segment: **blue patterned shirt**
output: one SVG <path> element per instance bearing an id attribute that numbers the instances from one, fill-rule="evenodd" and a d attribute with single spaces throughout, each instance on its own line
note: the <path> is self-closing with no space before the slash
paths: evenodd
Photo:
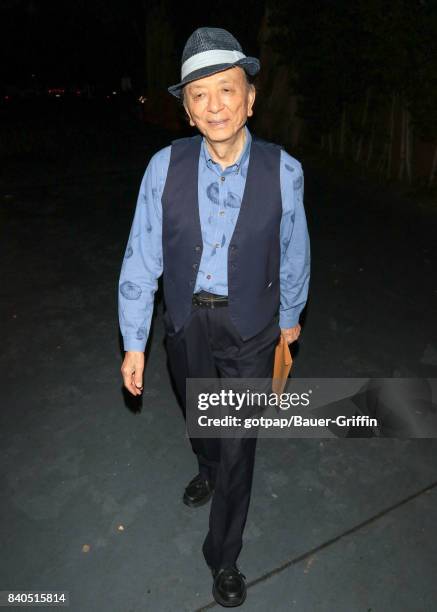
<path id="1" fill-rule="evenodd" d="M 126 351 L 144 351 L 149 333 L 153 311 L 154 297 L 163 268 L 162 261 L 162 208 L 161 199 L 169 167 L 171 144 L 157 152 L 151 159 L 142 180 L 132 225 L 120 273 L 118 299 L 120 327 Z M 227 296 L 227 248 L 237 220 L 246 180 L 252 137 L 246 125 L 246 139 L 244 147 L 237 161 L 223 170 L 220 165 L 212 160 L 203 137 L 199 159 L 198 190 L 199 211 L 203 242 L 203 250 L 194 291 L 204 290 Z M 280 227 L 281 256 L 280 273 L 280 328 L 290 328 L 298 324 L 300 314 L 307 300 L 310 272 L 310 245 L 303 202 L 304 184 L 302 167 L 299 161 L 281 149 L 280 170 L 280 180 L 283 212 Z"/>

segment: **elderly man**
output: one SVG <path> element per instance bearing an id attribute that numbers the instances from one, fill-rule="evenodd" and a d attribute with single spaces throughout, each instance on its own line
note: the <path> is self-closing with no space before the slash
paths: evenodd
<path id="1" fill-rule="evenodd" d="M 182 58 L 181 82 L 169 88 L 169 92 L 182 100 L 191 126 L 196 127 L 200 135 L 176 140 L 153 156 L 144 175 L 120 276 L 119 287 L 119 319 L 126 353 L 121 370 L 126 388 L 134 395 L 140 395 L 143 388 L 144 351 L 149 332 L 157 281 L 162 273 L 166 310 L 164 318 L 169 366 L 185 410 L 186 378 L 267 378 L 272 376 L 275 347 L 282 333 L 288 343 L 295 341 L 300 335 L 299 316 L 307 300 L 310 261 L 309 242 L 303 202 L 303 174 L 300 162 L 276 145 L 252 136 L 245 123 L 252 114 L 256 91 L 248 76 L 256 75 L 260 66 L 256 58 L 245 56 L 237 40 L 224 29 L 204 27 L 195 31 L 187 41 Z M 256 438 L 191 438 L 192 447 L 197 456 L 199 472 L 186 487 L 182 501 L 190 507 L 200 506 L 212 498 L 208 533 L 201 549 L 213 576 L 213 594 L 216 601 L 226 607 L 239 606 L 246 597 L 245 577 L 236 566 L 249 506 L 255 454 Z"/>

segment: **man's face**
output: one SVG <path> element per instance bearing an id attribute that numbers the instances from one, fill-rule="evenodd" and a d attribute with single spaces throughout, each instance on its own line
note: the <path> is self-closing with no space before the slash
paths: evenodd
<path id="1" fill-rule="evenodd" d="M 190 125 L 195 126 L 210 142 L 224 142 L 231 139 L 245 124 L 248 116 L 253 114 L 252 108 L 255 98 L 255 87 L 248 86 L 243 69 L 238 66 L 186 84 L 184 91 L 184 106 L 190 120 Z"/>

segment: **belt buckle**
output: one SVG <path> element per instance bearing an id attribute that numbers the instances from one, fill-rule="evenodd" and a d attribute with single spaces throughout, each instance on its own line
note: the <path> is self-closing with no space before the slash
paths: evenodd
<path id="1" fill-rule="evenodd" d="M 199 307 L 207 307 L 208 305 L 208 303 L 204 300 L 199 299 L 197 295 L 195 293 L 194 295 L 194 303 Z"/>
<path id="2" fill-rule="evenodd" d="M 216 303 L 222 301 L 220 300 L 216 300 L 212 297 L 208 297 L 201 299 L 195 294 L 193 294 L 195 304 L 199 306 L 200 307 L 204 307 L 208 308 L 213 309 L 217 308 Z"/>

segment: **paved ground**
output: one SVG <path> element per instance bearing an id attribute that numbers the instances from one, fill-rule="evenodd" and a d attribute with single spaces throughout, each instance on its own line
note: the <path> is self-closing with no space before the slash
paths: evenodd
<path id="1" fill-rule="evenodd" d="M 116 309 L 116 285 L 139 184 L 149 154 L 168 141 L 168 137 L 151 129 L 142 147 L 125 140 L 117 156 L 86 155 L 67 166 L 63 163 L 11 166 L 0 182 L 2 279 L 1 286 L 2 351 L 0 357 L 4 401 L 0 415 L 1 475 L 1 528 L 0 589 L 69 590 L 72 612 L 178 612 L 213 608 L 210 576 L 199 550 L 207 529 L 208 507 L 191 510 L 179 501 L 185 484 L 194 474 L 195 464 L 169 380 L 163 343 L 162 304 L 157 303 L 142 403 L 124 396 L 119 371 L 122 356 Z M 252 502 L 239 563 L 250 584 L 247 601 L 241 609 L 249 611 L 346 612 L 432 612 L 437 602 L 436 566 L 437 440 L 271 440 L 259 440 Z M 305 200 L 313 248 L 311 293 L 294 369 L 296 377 L 437 376 L 436 285 L 436 210 L 419 207 L 358 180 L 336 176 L 305 159 Z"/>

